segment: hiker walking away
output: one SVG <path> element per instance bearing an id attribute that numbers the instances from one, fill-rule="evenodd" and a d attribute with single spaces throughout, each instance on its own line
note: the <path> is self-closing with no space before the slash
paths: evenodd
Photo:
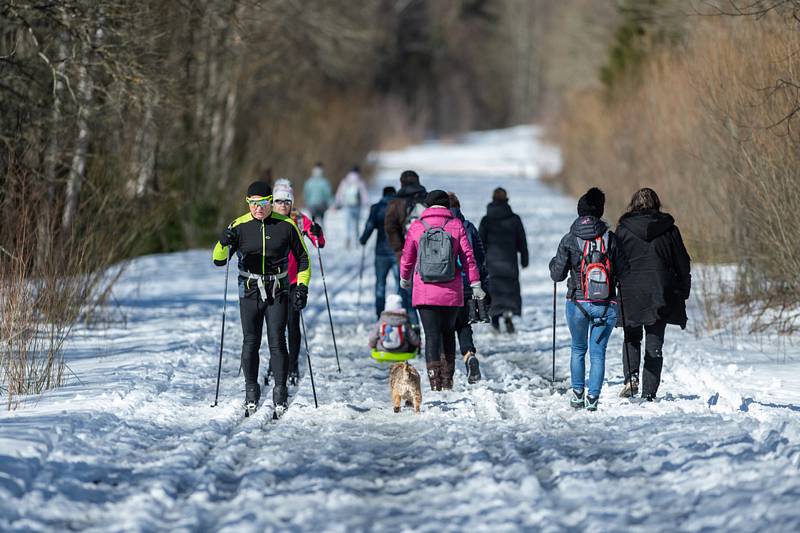
<path id="1" fill-rule="evenodd" d="M 375 285 L 375 305 L 376 315 L 380 316 L 385 307 L 386 289 L 386 279 L 391 270 L 394 275 L 396 288 L 399 292 L 399 267 L 394 253 L 387 240 L 384 225 L 386 210 L 389 202 L 394 198 L 396 191 L 394 187 L 388 186 L 383 189 L 382 198 L 376 203 L 372 205 L 362 234 L 359 241 L 362 246 L 366 245 L 373 231 L 377 232 L 377 239 L 375 247 L 374 269 L 376 278 Z"/>
<path id="2" fill-rule="evenodd" d="M 425 200 L 427 194 L 426 190 L 420 183 L 420 179 L 417 173 L 412 170 L 402 171 L 400 178 L 401 187 L 397 193 L 396 198 L 387 205 L 384 227 L 389 245 L 394 252 L 399 265 L 404 246 L 406 234 L 411 223 L 419 218 L 422 213 L 427 207 Z M 411 290 L 401 288 L 400 292 L 404 306 L 409 313 L 412 323 L 417 324 L 418 320 L 416 313 L 412 308 L 411 295 Z"/>
<path id="3" fill-rule="evenodd" d="M 455 331 L 463 360 L 466 368 L 468 383 L 475 383 L 481 379 L 480 369 L 470 319 L 469 302 L 472 298 L 473 292 L 466 272 L 462 268 L 462 276 L 465 304 L 459 309 L 456 320 Z M 463 223 L 468 240 L 472 248 L 476 263 L 479 271 L 482 289 L 487 295 L 488 301 L 488 286 L 489 276 L 485 264 L 485 254 L 478 230 L 470 221 L 465 218 L 460 208 L 460 201 L 454 192 L 448 192 L 451 213 Z M 454 367 L 450 370 L 454 372 Z"/>
<path id="4" fill-rule="evenodd" d="M 299 211 L 294 208 L 294 192 L 290 181 L 286 179 L 278 179 L 273 189 L 273 197 L 274 209 L 278 214 L 289 217 L 299 229 L 302 235 L 309 238 L 313 246 L 324 249 L 325 239 L 321 226 Z M 288 371 L 288 385 L 297 386 L 299 378 L 299 357 L 301 338 L 300 310 L 290 307 L 287 321 L 288 337 L 288 352 L 289 356 Z M 289 292 L 289 302 L 294 301 L 298 285 L 298 264 L 294 254 L 290 252 L 288 260 Z"/>
<path id="5" fill-rule="evenodd" d="M 455 324 L 459 309 L 464 305 L 464 294 L 461 271 L 466 269 L 473 297 L 480 300 L 486 296 L 481 287 L 479 271 L 463 223 L 450 212 L 450 199 L 445 191 L 435 190 L 426 195 L 425 203 L 429 206 L 418 219 L 411 223 L 407 233 L 400 263 L 401 287 L 410 288 L 413 274 L 412 304 L 419 312 L 425 335 L 425 352 L 428 376 L 432 390 L 448 390 L 452 388 L 452 379 L 455 362 Z"/>
<path id="6" fill-rule="evenodd" d="M 632 397 L 638 393 L 642 338 L 644 329 L 645 351 L 642 381 L 642 398 L 651 402 L 655 397 L 660 383 L 663 360 L 662 353 L 666 324 L 673 324 L 685 329 L 687 321 L 685 302 L 689 298 L 691 286 L 690 259 L 679 231 L 672 216 L 661 211 L 661 202 L 655 191 L 649 188 L 642 188 L 633 195 L 626 213 L 621 217 L 616 231 L 620 246 L 628 259 L 630 268 L 621 285 L 621 290 L 625 345 L 623 350 L 624 384 L 620 397 Z"/>
<path id="7" fill-rule="evenodd" d="M 529 257 L 525 231 L 519 216 L 514 213 L 508 203 L 507 192 L 502 188 L 498 188 L 493 191 L 492 202 L 487 205 L 487 213 L 480 222 L 479 233 L 486 252 L 486 264 L 491 281 L 491 302 L 490 313 L 495 333 L 500 331 L 499 321 L 502 315 L 508 333 L 514 333 L 515 329 L 512 320 L 512 315 L 521 316 L 522 306 L 518 264 L 525 268 L 529 265 Z"/>
<path id="8" fill-rule="evenodd" d="M 260 397 L 260 387 L 258 381 L 259 355 L 263 326 L 266 321 L 271 366 L 274 373 L 273 401 L 277 410 L 286 408 L 288 396 L 287 386 L 288 356 L 285 334 L 290 307 L 301 309 L 306 306 L 308 286 L 311 273 L 308 254 L 299 231 L 294 222 L 272 210 L 272 191 L 268 184 L 256 180 L 248 187 L 246 196 L 249 212 L 235 219 L 223 232 L 213 251 L 214 264 L 224 266 L 229 257 L 229 251 L 236 252 L 239 271 L 238 279 L 240 311 L 243 333 L 241 360 L 245 378 L 245 400 L 248 410 L 256 408 Z M 297 286 L 290 302 L 289 293 L 288 261 L 291 253 L 297 261 Z"/>
<path id="9" fill-rule="evenodd" d="M 346 245 L 348 249 L 351 245 L 351 236 L 354 242 L 359 239 L 358 231 L 360 223 L 360 216 L 361 206 L 368 204 L 368 196 L 366 187 L 360 175 L 359 167 L 355 165 L 340 183 L 337 189 L 336 198 L 336 206 L 345 208 L 347 216 Z"/>
<path id="10" fill-rule="evenodd" d="M 306 181 L 303 188 L 303 193 L 304 203 L 311 215 L 312 219 L 323 222 L 325 213 L 329 207 L 333 204 L 333 198 L 332 189 L 330 183 L 324 174 L 322 162 L 317 162 L 312 170 L 311 176 Z"/>
<path id="11" fill-rule="evenodd" d="M 578 201 L 578 216 L 572 224 L 569 232 L 561 239 L 556 254 L 549 263 L 551 279 L 557 282 L 564 280 L 569 272 L 567 287 L 566 319 L 572 337 L 570 369 L 572 390 L 570 396 L 570 405 L 575 408 L 585 407 L 589 410 L 596 410 L 604 378 L 606 348 L 617 319 L 615 280 L 624 278 L 627 268 L 627 264 L 619 247 L 617 238 L 601 218 L 604 211 L 605 196 L 598 188 L 591 188 Z M 587 393 L 584 398 L 585 386 L 585 356 L 588 347 L 590 357 L 590 368 Z"/>
<path id="12" fill-rule="evenodd" d="M 386 304 L 369 336 L 368 343 L 369 347 L 376 351 L 403 354 L 415 352 L 420 345 L 420 340 L 419 336 L 410 323 L 408 313 L 402 306 L 402 298 L 396 294 L 390 294 L 386 300 Z"/>

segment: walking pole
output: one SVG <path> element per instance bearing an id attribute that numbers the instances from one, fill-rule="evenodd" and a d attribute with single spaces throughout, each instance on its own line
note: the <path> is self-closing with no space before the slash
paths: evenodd
<path id="1" fill-rule="evenodd" d="M 553 325 L 552 329 L 553 333 L 552 338 L 552 383 L 554 386 L 555 380 L 555 364 L 556 342 L 556 306 L 557 282 L 553 281 Z"/>
<path id="2" fill-rule="evenodd" d="M 320 270 L 326 301 L 327 310 L 329 319 L 335 354 L 336 355 L 337 367 L 338 372 L 341 373 L 341 369 L 339 361 L 338 349 L 335 336 L 334 328 L 327 289 L 320 247 L 316 247 L 320 268 Z"/>
<path id="3" fill-rule="evenodd" d="M 358 287 L 357 308 L 359 316 L 360 316 L 362 289 L 362 282 L 366 251 L 366 244 L 362 246 L 361 262 L 360 265 Z"/>
<path id="4" fill-rule="evenodd" d="M 221 334 L 219 354 L 219 361 L 216 388 L 215 400 L 211 407 L 216 407 L 218 404 L 218 397 L 220 384 L 224 337 L 226 312 L 227 298 L 228 278 L 231 255 L 229 251 L 226 264 L 225 277 L 223 306 Z"/>
<path id="5" fill-rule="evenodd" d="M 632 374 L 632 369 L 629 357 L 627 342 L 626 342 L 624 337 L 625 327 L 625 319 L 623 299 L 622 289 L 620 283 L 616 286 L 618 287 L 619 297 L 620 313 L 622 322 L 623 330 L 623 350 L 625 358 L 627 363 L 628 369 L 628 380 L 630 381 Z M 632 382 L 631 384 L 631 394 L 632 392 Z M 623 370 L 623 378 L 625 373 Z M 633 394 L 630 395 L 633 397 Z"/>
<path id="6" fill-rule="evenodd" d="M 303 337 L 307 354 L 307 359 L 313 395 L 315 404 L 315 408 L 318 408 L 318 404 L 314 381 L 309 348 L 308 346 L 306 330 L 304 320 L 303 312 L 304 311 L 300 310 L 300 314 L 302 330 Z"/>

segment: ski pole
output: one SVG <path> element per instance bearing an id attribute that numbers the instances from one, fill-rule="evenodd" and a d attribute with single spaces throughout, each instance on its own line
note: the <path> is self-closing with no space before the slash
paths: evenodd
<path id="1" fill-rule="evenodd" d="M 366 251 L 366 243 L 362 247 L 362 251 L 361 258 L 359 274 L 358 288 L 357 307 L 359 315 L 361 314 L 360 310 L 362 293 L 362 282 Z"/>
<path id="2" fill-rule="evenodd" d="M 555 364 L 556 342 L 556 309 L 557 287 L 557 282 L 553 281 L 553 324 L 552 329 L 553 333 L 552 338 L 552 383 L 555 384 Z"/>
<path id="3" fill-rule="evenodd" d="M 314 381 L 309 347 L 308 346 L 307 335 L 304 320 L 303 312 L 300 309 L 300 315 L 302 330 L 303 337 L 306 350 L 307 354 L 307 359 L 313 395 L 315 403 L 315 408 L 318 408 L 318 404 Z"/>
<path id="4" fill-rule="evenodd" d="M 320 268 L 321 277 L 322 279 L 330 325 L 335 354 L 337 363 L 337 369 L 339 373 L 341 373 L 341 369 L 339 361 L 338 349 L 336 341 L 329 300 L 325 277 L 323 264 L 321 256 L 321 251 L 318 247 L 316 247 Z"/>
<path id="5" fill-rule="evenodd" d="M 619 296 L 620 314 L 622 322 L 623 330 L 623 350 L 625 358 L 628 368 L 628 381 L 630 382 L 632 377 L 632 369 L 630 360 L 629 355 L 627 343 L 625 339 L 625 317 L 624 310 L 623 295 L 622 291 L 621 284 L 618 283 L 617 287 L 618 287 Z M 631 393 L 633 393 L 632 383 L 630 383 L 631 386 Z M 631 398 L 634 395 L 631 394 Z M 625 373 L 623 371 L 623 376 Z"/>
<path id="6" fill-rule="evenodd" d="M 221 376 L 221 371 L 223 351 L 225 324 L 227 299 L 227 294 L 230 260 L 232 254 L 229 252 L 227 257 L 225 274 L 224 295 L 223 304 L 222 323 L 219 356 L 219 361 L 216 388 L 215 400 L 211 407 L 216 407 L 218 404 L 218 398 Z"/>

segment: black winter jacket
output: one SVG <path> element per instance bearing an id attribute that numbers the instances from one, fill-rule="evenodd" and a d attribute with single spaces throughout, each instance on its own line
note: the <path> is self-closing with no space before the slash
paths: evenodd
<path id="1" fill-rule="evenodd" d="M 515 315 L 521 315 L 521 296 L 518 264 L 524 268 L 528 266 L 529 258 L 525 231 L 520 217 L 513 212 L 507 201 L 493 202 L 487 205 L 487 213 L 480 222 L 479 235 L 485 249 L 486 257 L 486 266 L 489 274 L 491 303 L 490 315 L 495 316 L 510 310 Z"/>
<path id="2" fill-rule="evenodd" d="M 375 248 L 375 252 L 376 256 L 394 256 L 394 252 L 388 241 L 384 226 L 386 211 L 389 203 L 395 196 L 383 196 L 380 201 L 372 205 L 362 234 L 360 238 L 360 242 L 362 246 L 366 244 L 373 231 L 377 231 L 377 240 Z"/>
<path id="3" fill-rule="evenodd" d="M 622 280 L 622 290 L 625 326 L 651 325 L 660 319 L 685 328 L 687 321 L 685 301 L 689 297 L 691 285 L 690 259 L 683 242 L 679 229 L 675 226 L 673 217 L 668 214 L 654 211 L 627 213 L 621 217 L 617 230 L 618 238 L 630 265 L 630 271 Z"/>
<path id="4" fill-rule="evenodd" d="M 564 280 L 569 272 L 569 278 L 567 284 L 567 299 L 575 299 L 581 294 L 580 267 L 583 250 L 579 244 L 578 238 L 585 240 L 591 240 L 603 235 L 609 228 L 605 222 L 595 216 L 580 216 L 574 220 L 568 233 L 561 239 L 555 256 L 551 260 L 549 264 L 551 279 L 556 282 Z M 612 282 L 623 278 L 628 270 L 628 264 L 624 254 L 620 249 L 617 236 L 609 230 L 607 254 L 611 265 Z M 616 288 L 612 285 L 610 295 L 613 299 L 616 295 Z"/>

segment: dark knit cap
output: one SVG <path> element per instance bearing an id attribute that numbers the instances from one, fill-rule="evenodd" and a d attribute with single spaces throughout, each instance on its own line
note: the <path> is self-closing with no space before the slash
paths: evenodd
<path id="1" fill-rule="evenodd" d="M 448 195 L 445 191 L 441 190 L 433 190 L 426 195 L 425 204 L 429 206 L 442 206 L 450 209 L 450 199 Z"/>
<path id="2" fill-rule="evenodd" d="M 254 196 L 258 196 L 265 197 L 271 195 L 272 191 L 270 186 L 267 182 L 261 181 L 255 181 L 249 185 L 246 196 L 249 197 Z"/>
<path id="3" fill-rule="evenodd" d="M 419 185 L 420 180 L 418 175 L 415 171 L 411 170 L 406 170 L 401 173 L 400 180 L 401 186 L 405 186 L 414 184 Z"/>
<path id="4" fill-rule="evenodd" d="M 601 190 L 595 187 L 592 187 L 582 196 L 580 198 L 577 205 L 577 211 L 579 216 L 593 216 L 598 218 L 602 217 L 604 212 L 605 196 Z"/>

